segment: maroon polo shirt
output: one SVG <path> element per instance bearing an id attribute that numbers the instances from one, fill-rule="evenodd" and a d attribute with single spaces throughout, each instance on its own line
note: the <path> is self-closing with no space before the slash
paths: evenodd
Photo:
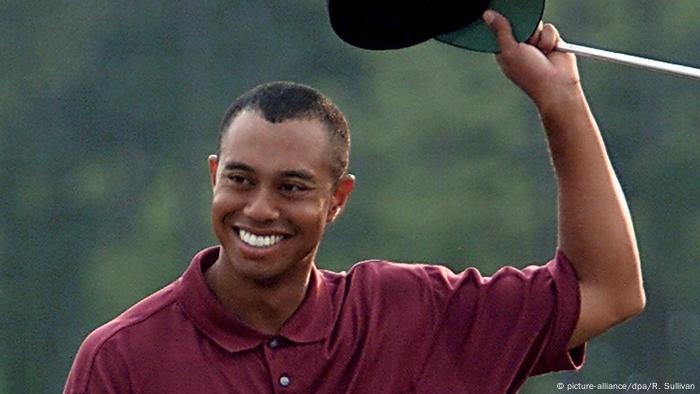
<path id="1" fill-rule="evenodd" d="M 203 272 L 218 258 L 218 248 L 209 248 L 197 254 L 183 276 L 90 334 L 80 347 L 64 389 L 66 393 L 266 393 L 277 392 L 302 393 L 494 393 L 515 392 L 530 375 L 552 371 L 579 368 L 583 363 L 584 346 L 567 352 L 566 345 L 574 329 L 579 313 L 579 292 L 575 273 L 562 252 L 546 265 L 519 270 L 506 266 L 490 277 L 482 277 L 475 268 L 456 274 L 439 266 L 370 261 L 357 264 L 345 274 L 314 269 L 303 302 L 276 336 L 262 334 L 237 319 L 221 306 L 205 282 Z"/>

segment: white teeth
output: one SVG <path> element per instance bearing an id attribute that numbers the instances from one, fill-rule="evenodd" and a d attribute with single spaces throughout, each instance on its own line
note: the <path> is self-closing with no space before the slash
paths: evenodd
<path id="1" fill-rule="evenodd" d="M 240 238 L 248 245 L 261 248 L 273 246 L 282 240 L 283 236 L 279 235 L 256 235 L 240 228 L 239 233 Z"/>

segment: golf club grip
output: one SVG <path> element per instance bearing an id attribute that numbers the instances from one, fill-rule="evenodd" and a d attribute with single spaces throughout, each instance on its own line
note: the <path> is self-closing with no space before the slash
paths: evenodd
<path id="1" fill-rule="evenodd" d="M 700 80 L 700 69 L 676 64 L 659 61 L 631 55 L 602 50 L 569 43 L 559 42 L 556 48 L 559 51 L 602 60 L 653 70 Z"/>

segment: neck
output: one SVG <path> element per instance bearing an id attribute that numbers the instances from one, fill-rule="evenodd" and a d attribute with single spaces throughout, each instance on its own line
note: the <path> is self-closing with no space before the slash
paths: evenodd
<path id="1" fill-rule="evenodd" d="M 207 283 L 225 309 L 253 328 L 265 334 L 272 335 L 278 334 L 284 324 L 300 305 L 306 293 L 313 263 L 296 273 L 284 279 L 256 280 L 243 277 L 232 271 L 230 264 L 220 257 L 204 274 Z"/>

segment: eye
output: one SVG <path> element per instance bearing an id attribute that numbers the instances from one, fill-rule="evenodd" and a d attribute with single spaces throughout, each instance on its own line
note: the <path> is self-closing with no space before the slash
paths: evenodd
<path id="1" fill-rule="evenodd" d="M 229 174 L 225 177 L 233 184 L 239 186 L 249 186 L 253 185 L 253 181 L 247 177 L 243 175 L 237 174 Z"/>
<path id="2" fill-rule="evenodd" d="M 306 191 L 310 190 L 310 188 L 304 185 L 293 183 L 286 183 L 281 185 L 281 190 L 286 193 L 297 193 Z"/>

